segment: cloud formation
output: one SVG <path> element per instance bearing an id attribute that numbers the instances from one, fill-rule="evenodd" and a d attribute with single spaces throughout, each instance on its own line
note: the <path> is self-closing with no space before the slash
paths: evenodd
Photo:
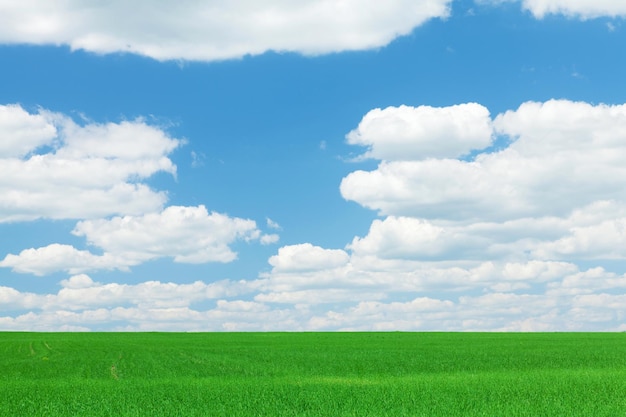
<path id="1" fill-rule="evenodd" d="M 363 289 L 372 283 L 350 279 L 350 286 L 342 289 L 330 286 L 324 289 L 306 289 L 267 293 L 258 281 L 221 281 L 210 283 L 198 281 L 188 284 L 170 282 L 150 281 L 137 284 L 98 283 L 86 275 L 76 275 L 62 281 L 60 291 L 50 294 L 37 294 L 0 286 L 0 311 L 10 313 L 0 316 L 0 328 L 7 330 L 71 331 L 104 330 L 218 331 L 319 330 L 355 330 L 544 331 L 626 330 L 622 320 L 626 314 L 625 277 L 597 268 L 581 271 L 575 265 L 531 262 L 524 264 L 509 264 L 503 267 L 488 266 L 465 272 L 460 268 L 433 276 L 436 270 L 422 271 L 424 279 L 445 281 L 445 285 L 468 282 L 475 292 L 464 289 L 456 293 L 442 293 L 423 287 L 410 289 L 399 284 L 408 281 L 408 275 L 382 271 L 376 284 L 385 285 L 409 296 L 406 300 L 385 301 L 385 292 L 368 292 Z M 507 281 L 526 284 L 515 288 L 482 290 L 486 283 L 501 283 Z M 529 285 L 540 285 L 543 291 L 529 291 Z M 11 313 L 19 310 L 29 310 L 22 314 Z M 255 293 L 254 301 L 246 298 Z"/>
<path id="2" fill-rule="evenodd" d="M 115 214 L 136 214 L 160 210 L 167 199 L 166 194 L 152 189 L 143 181 L 159 172 L 176 175 L 176 167 L 167 156 L 184 142 L 171 137 L 161 128 L 149 125 L 142 119 L 104 124 L 88 123 L 81 126 L 67 116 L 41 109 L 31 114 L 18 105 L 0 106 L 0 172 L 0 222 L 29 221 L 42 218 L 55 219 L 79 219 L 104 217 Z"/>
<path id="3" fill-rule="evenodd" d="M 238 255 L 228 246 L 238 240 L 250 241 L 259 240 L 264 244 L 276 243 L 278 235 L 262 235 L 253 220 L 237 218 L 214 212 L 209 214 L 203 205 L 195 207 L 171 206 L 158 213 L 150 213 L 140 216 L 128 216 L 103 219 L 86 220 L 78 222 L 72 233 L 77 236 L 85 237 L 88 244 L 103 251 L 103 255 L 95 255 L 88 251 L 79 250 L 69 245 L 53 244 L 37 249 L 25 249 L 19 255 L 9 254 L 0 262 L 0 267 L 9 267 L 16 272 L 43 275 L 58 271 L 66 271 L 73 274 L 104 269 L 117 269 L 124 270 L 147 261 L 165 257 L 173 258 L 174 262 L 185 263 L 232 262 Z"/>
<path id="4" fill-rule="evenodd" d="M 621 162 L 626 153 L 626 145 L 623 138 L 626 127 L 626 105 L 599 105 L 563 100 L 551 100 L 545 103 L 527 102 L 514 111 L 507 111 L 493 119 L 493 134 L 507 137 L 512 143 L 502 150 L 478 154 L 473 160 L 440 158 L 401 160 L 383 160 L 375 171 L 355 171 L 343 179 L 340 189 L 343 197 L 384 214 L 432 219 L 510 220 L 518 218 L 542 216 L 566 216 L 576 209 L 604 200 L 626 202 L 621 192 L 626 168 Z M 405 152 L 410 155 L 412 144 L 406 143 Z M 439 138 L 440 129 L 436 127 L 432 135 Z"/>
<path id="5" fill-rule="evenodd" d="M 374 171 L 353 171 L 341 183 L 343 197 L 379 212 L 384 217 L 373 221 L 367 234 L 347 244 L 341 262 L 302 271 L 274 268 L 260 280 L 258 302 L 336 305 L 332 310 L 313 316 L 308 323 L 312 329 L 338 328 L 360 330 L 423 329 L 472 330 L 623 330 L 624 307 L 618 305 L 626 284 L 626 277 L 598 267 L 582 268 L 580 262 L 625 259 L 626 201 L 623 161 L 626 155 L 626 106 L 552 100 L 543 103 L 529 102 L 489 119 L 487 110 L 478 105 L 459 105 L 441 109 L 401 107 L 370 111 L 356 129 L 347 135 L 348 142 L 368 147 L 365 156 L 382 160 Z M 471 135 L 471 127 L 459 134 L 459 113 L 476 122 L 484 142 L 437 156 L 422 152 L 421 144 L 436 141 L 442 149 L 458 147 L 460 135 Z M 311 244 L 282 248 L 271 260 L 272 265 L 296 263 L 299 256 L 294 247 L 312 248 Z M 315 265 L 324 265 L 324 248 L 315 248 L 316 258 Z M 479 149 L 473 157 L 460 159 L 469 149 Z M 498 138 L 503 147 L 493 148 L 488 145 Z"/>
<path id="6" fill-rule="evenodd" d="M 522 8 L 532 13 L 535 18 L 542 19 L 549 15 L 563 15 L 570 18 L 576 18 L 584 20 L 602 17 L 608 17 L 613 18 L 626 16 L 626 4 L 620 0 L 476 0 L 477 3 L 498 5 L 503 3 L 518 2 L 522 4 Z"/>
<path id="7" fill-rule="evenodd" d="M 57 244 L 8 256 L 0 264 L 20 272 L 42 273 L 63 269 L 72 274 L 55 294 L 36 294 L 0 286 L 0 310 L 30 312 L 0 317 L 0 327 L 7 329 L 97 329 L 111 325 L 118 330 L 375 330 L 624 331 L 626 275 L 603 266 L 606 260 L 626 260 L 626 203 L 623 164 L 626 154 L 626 106 L 552 100 L 542 103 L 530 102 L 492 117 L 484 107 L 475 105 L 426 110 L 440 116 L 440 120 L 420 123 L 423 114 L 408 107 L 402 110 L 407 126 L 419 125 L 419 134 L 395 141 L 391 132 L 398 131 L 396 117 L 382 117 L 373 131 L 363 123 L 356 129 L 368 139 L 360 143 L 380 164 L 371 171 L 356 171 L 345 177 L 340 189 L 344 196 L 382 213 L 361 236 L 356 236 L 342 248 L 326 248 L 310 243 L 283 245 L 268 261 L 271 268 L 254 279 L 185 284 L 150 281 L 134 285 L 97 283 L 84 273 L 86 265 L 120 265 L 168 256 L 180 262 L 228 261 L 234 254 L 228 246 L 236 240 L 264 240 L 254 222 L 209 212 L 203 207 L 169 207 L 158 212 L 82 220 L 73 232 L 104 253 L 100 255 Z M 468 112 L 471 126 L 480 126 L 482 142 L 459 151 L 458 112 Z M 415 143 L 445 142 L 449 136 L 452 151 L 436 156 L 414 151 Z M 496 139 L 502 147 L 489 146 Z M 471 148 L 474 156 L 462 155 Z M 393 142 L 393 150 L 384 147 Z"/>
<path id="8" fill-rule="evenodd" d="M 326 0 L 308 0 L 295 2 L 234 0 L 228 2 L 192 0 L 175 3 L 163 0 L 139 0 L 129 3 L 119 1 L 90 4 L 77 0 L 54 2 L 42 0 L 26 0 L 19 3 L 5 0 L 0 2 L 0 42 L 9 44 L 68 45 L 74 50 L 80 49 L 98 53 L 133 53 L 161 60 L 174 59 L 212 61 L 261 54 L 267 51 L 294 52 L 312 55 L 351 50 L 362 50 L 384 46 L 399 36 L 405 35 L 429 19 L 447 17 L 451 0 L 391 0 L 383 2 L 373 2 L 366 0 L 351 0 L 338 2 Z"/>
<path id="9" fill-rule="evenodd" d="M 536 18 L 542 18 L 550 14 L 562 14 L 570 17 L 574 17 L 584 19 L 590 19 L 600 17 L 621 17 L 626 16 L 626 4 L 620 0 L 579 0 L 575 1 L 567 0 L 522 0 L 523 7 L 531 12 Z"/>
<path id="10" fill-rule="evenodd" d="M 262 244 L 274 244 L 279 238 L 277 234 L 262 235 L 255 221 L 207 211 L 203 204 L 195 207 L 175 206 L 164 207 L 168 197 L 165 192 L 153 190 L 144 181 L 159 171 L 176 175 L 176 166 L 168 157 L 184 140 L 171 138 L 161 127 L 149 125 L 142 119 L 102 124 L 89 122 L 81 126 L 67 116 L 41 109 L 32 114 L 18 105 L 0 106 L 0 218 L 0 222 L 32 221 L 38 219 L 81 219 L 72 232 L 100 251 L 100 255 L 65 244 L 53 243 L 45 247 L 25 249 L 18 254 L 8 254 L 0 262 L 0 267 L 12 268 L 15 272 L 43 275 L 59 271 L 66 271 L 72 274 L 105 269 L 126 269 L 152 259 L 170 257 L 178 263 L 232 262 L 238 255 L 228 246 L 238 240 L 248 241 L 260 240 Z"/>
<path id="11" fill-rule="evenodd" d="M 357 128 L 346 136 L 348 144 L 366 146 L 370 149 L 361 157 L 391 161 L 416 160 L 447 157 L 456 158 L 469 153 L 473 150 L 485 148 L 491 144 L 492 136 L 491 120 L 488 111 L 484 106 L 474 103 L 467 103 L 454 106 L 439 108 L 424 106 L 415 107 L 403 106 L 372 110 L 365 115 Z"/>

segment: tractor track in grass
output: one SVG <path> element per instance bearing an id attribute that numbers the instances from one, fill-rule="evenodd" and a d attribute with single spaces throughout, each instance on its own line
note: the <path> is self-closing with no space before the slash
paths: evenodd
<path id="1" fill-rule="evenodd" d="M 119 376 L 115 364 L 113 364 L 110 368 L 110 373 L 112 378 L 116 380 L 119 380 Z"/>

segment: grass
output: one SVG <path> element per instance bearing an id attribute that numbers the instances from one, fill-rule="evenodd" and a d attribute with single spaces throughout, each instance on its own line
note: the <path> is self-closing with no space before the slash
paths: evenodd
<path id="1" fill-rule="evenodd" d="M 295 416 L 595 416 L 626 416 L 626 334 L 612 333 L 210 333 L 186 334 L 152 333 L 0 333 L 0 416 Z"/>

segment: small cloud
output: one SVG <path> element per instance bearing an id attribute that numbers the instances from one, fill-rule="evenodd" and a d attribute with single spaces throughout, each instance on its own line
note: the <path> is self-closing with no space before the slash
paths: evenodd
<path id="1" fill-rule="evenodd" d="M 276 222 L 269 218 L 266 218 L 267 226 L 272 229 L 277 230 L 282 230 L 282 227 Z"/>
<path id="2" fill-rule="evenodd" d="M 609 32 L 614 32 L 616 30 L 616 26 L 611 22 L 607 22 L 607 24 L 606 25 Z"/>
<path id="3" fill-rule="evenodd" d="M 89 288 L 100 284 L 93 281 L 88 275 L 84 274 L 78 274 L 80 275 L 75 275 L 66 280 L 62 280 L 60 283 L 62 287 L 67 288 L 76 289 L 80 289 Z"/>
<path id="4" fill-rule="evenodd" d="M 327 146 L 327 142 L 324 140 L 323 139 L 320 143 L 319 148 L 322 150 L 326 150 Z"/>
<path id="5" fill-rule="evenodd" d="M 192 160 L 191 167 L 196 168 L 204 166 L 204 162 L 206 159 L 206 155 L 203 153 L 196 153 L 195 151 L 191 151 L 191 156 Z"/>
<path id="6" fill-rule="evenodd" d="M 583 79 L 585 78 L 583 74 L 582 74 L 575 68 L 574 67 L 571 73 L 572 78 Z"/>
<path id="7" fill-rule="evenodd" d="M 279 235 L 275 234 L 272 234 L 268 235 L 262 235 L 260 239 L 260 243 L 263 245 L 267 245 L 277 243 L 279 240 Z"/>

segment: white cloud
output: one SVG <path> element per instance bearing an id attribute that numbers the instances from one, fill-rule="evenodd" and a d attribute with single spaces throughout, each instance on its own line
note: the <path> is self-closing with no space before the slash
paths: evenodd
<path id="1" fill-rule="evenodd" d="M 73 276 L 61 282 L 62 287 L 57 293 L 45 294 L 23 293 L 9 287 L 0 287 L 0 329 L 7 330 L 161 330 L 166 331 L 205 330 L 455 330 L 546 331 L 565 330 L 619 330 L 626 313 L 623 291 L 626 286 L 626 276 L 614 274 L 598 268 L 582 271 L 570 264 L 533 262 L 526 264 L 514 264 L 482 266 L 471 271 L 458 267 L 438 276 L 440 288 L 434 292 L 432 287 L 405 289 L 401 285 L 410 275 L 379 270 L 378 285 L 385 284 L 389 286 L 373 292 L 370 282 L 348 278 L 342 282 L 351 284 L 344 288 L 329 286 L 310 290 L 294 288 L 280 292 L 265 292 L 260 281 L 222 281 L 211 283 L 197 281 L 189 284 L 149 281 L 137 284 L 99 283 L 84 275 Z M 502 291 L 488 286 L 503 281 L 531 283 L 536 289 L 525 288 Z M 457 291 L 462 281 L 471 281 L 474 290 Z M 435 270 L 423 271 L 423 278 L 431 280 Z M 208 302 L 214 303 L 204 309 L 196 308 Z M 401 293 L 407 301 L 394 300 Z M 246 295 L 253 295 L 253 300 L 242 298 Z"/>
<path id="2" fill-rule="evenodd" d="M 387 297 L 383 292 L 373 292 L 361 291 L 355 288 L 322 288 L 320 289 L 312 289 L 289 291 L 261 293 L 255 296 L 255 300 L 266 303 L 278 303 L 308 305 L 314 305 L 334 303 L 357 302 L 361 300 L 379 300 Z"/>
<path id="3" fill-rule="evenodd" d="M 249 293 L 253 287 L 246 281 L 221 281 L 210 283 L 198 281 L 188 284 L 166 283 L 155 281 L 149 281 L 133 285 L 112 283 L 106 284 L 95 282 L 88 276 L 80 275 L 61 281 L 62 288 L 55 294 L 44 294 L 22 293 L 10 287 L 0 287 L 0 329 L 6 330 L 73 331 L 83 331 L 92 329 L 123 330 L 205 331 L 210 330 L 276 330 L 284 328 L 297 329 L 299 312 L 272 308 L 262 303 L 237 299 L 224 299 Z M 193 304 L 212 301 L 215 305 L 207 310 L 195 310 Z M 26 313 L 3 317 L 1 312 L 28 309 Z"/>
<path id="4" fill-rule="evenodd" d="M 335 328 L 343 330 L 364 330 L 387 331 L 397 330 L 436 329 L 438 324 L 441 328 L 444 320 L 451 320 L 454 316 L 454 303 L 450 301 L 433 299 L 426 297 L 419 297 L 409 302 L 396 302 L 384 303 L 376 301 L 367 301 L 361 302 L 345 311 L 341 312 L 331 311 L 322 316 L 314 317 L 310 320 L 310 325 L 316 329 Z"/>
<path id="5" fill-rule="evenodd" d="M 237 240 L 255 240 L 261 236 L 254 221 L 240 218 L 232 218 L 227 215 L 213 212 L 209 214 L 204 205 L 195 207 L 171 206 L 158 213 L 149 213 L 142 216 L 128 216 L 103 219 L 81 221 L 76 226 L 72 234 L 85 237 L 89 244 L 99 247 L 107 253 L 118 254 L 129 259 L 143 260 L 166 256 L 173 257 L 175 262 L 192 263 L 219 262 L 230 262 L 236 258 L 236 254 L 227 246 Z"/>
<path id="6" fill-rule="evenodd" d="M 43 145 L 49 144 L 57 136 L 57 129 L 43 114 L 31 114 L 26 111 L 19 105 L 0 105 L 0 143 L 0 158 L 22 157 Z"/>
<path id="7" fill-rule="evenodd" d="M 105 307 L 110 310 L 120 307 L 132 306 L 144 309 L 188 307 L 195 303 L 210 300 L 216 300 L 226 297 L 239 296 L 250 292 L 253 288 L 249 282 L 224 280 L 211 283 L 206 283 L 199 281 L 188 284 L 182 284 L 171 282 L 148 281 L 137 284 L 101 283 L 95 282 L 87 275 L 82 274 L 74 276 L 60 282 L 62 287 L 56 294 L 38 295 L 30 293 L 23 293 L 7 287 L 0 287 L 0 311 L 7 306 L 16 305 L 26 306 L 31 309 L 51 311 L 58 310 L 79 311 Z"/>
<path id="8" fill-rule="evenodd" d="M 91 278 L 91 277 L 85 274 L 80 274 L 70 277 L 69 279 L 60 281 L 61 286 L 65 288 L 76 289 L 88 288 L 97 285 Z"/>
<path id="9" fill-rule="evenodd" d="M 542 19 L 549 15 L 562 15 L 571 18 L 576 18 L 584 20 L 602 17 L 609 17 L 613 18 L 626 16 L 626 4 L 620 0 L 474 0 L 480 4 L 485 4 L 500 5 L 506 3 L 521 3 L 523 9 L 532 13 L 535 18 Z"/>
<path id="10" fill-rule="evenodd" d="M 344 265 L 348 262 L 349 256 L 345 251 L 338 249 L 326 249 L 308 243 L 286 246 L 280 248 L 277 255 L 272 256 L 268 261 L 273 267 L 273 271 L 287 272 L 296 271 L 310 271 L 337 268 Z"/>
<path id="11" fill-rule="evenodd" d="M 66 116 L 42 110 L 31 114 L 16 105 L 0 107 L 0 134 L 3 138 L 0 150 L 0 222 L 27 221 L 40 218 L 69 219 L 103 217 L 115 214 L 137 214 L 159 210 L 166 201 L 166 194 L 152 189 L 141 181 L 158 172 L 164 172 L 175 175 L 176 167 L 167 156 L 183 142 L 172 138 L 160 128 L 148 125 L 141 119 L 116 123 L 79 125 Z"/>
<path id="12" fill-rule="evenodd" d="M 46 296 L 39 295 L 32 293 L 23 293 L 13 288 L 2 286 L 0 286 L 0 311 L 11 310 L 16 310 L 38 308 L 46 302 Z M 0 322 L 3 320 L 0 316 Z"/>
<path id="13" fill-rule="evenodd" d="M 365 115 L 357 128 L 347 135 L 347 143 L 370 147 L 364 157 L 393 161 L 418 160 L 436 157 L 446 157 L 455 158 L 466 154 L 473 150 L 485 148 L 491 144 L 492 128 L 488 110 L 484 106 L 474 103 L 468 103 L 448 107 L 438 108 L 427 106 L 412 107 L 404 106 L 372 110 Z"/>
<path id="14" fill-rule="evenodd" d="M 374 255 L 380 258 L 387 259 L 399 258 L 404 259 L 436 259 L 454 252 L 458 255 L 459 251 L 467 252 L 484 250 L 489 240 L 477 234 L 473 236 L 460 228 L 455 228 L 438 226 L 429 221 L 408 217 L 400 217 L 390 216 L 382 220 L 373 220 L 368 235 L 362 238 L 356 237 L 348 247 L 358 256 Z"/>
<path id="15" fill-rule="evenodd" d="M 103 269 L 126 269 L 152 259 L 171 256 L 178 263 L 232 262 L 237 255 L 229 246 L 237 240 L 260 240 L 262 244 L 276 243 L 280 238 L 275 234 L 261 235 L 254 221 L 208 212 L 204 206 L 192 207 L 173 206 L 162 209 L 168 197 L 165 192 L 153 190 L 142 181 L 160 171 L 176 175 L 176 167 L 167 156 L 185 141 L 172 138 L 160 128 L 146 124 L 142 119 L 105 124 L 87 123 L 81 126 L 65 115 L 42 110 L 32 114 L 17 105 L 0 106 L 0 133 L 5 139 L 0 147 L 0 222 L 29 221 L 42 218 L 55 219 L 80 219 L 72 233 L 85 238 L 89 244 L 101 249 L 102 255 L 55 242 L 45 247 L 25 249 L 18 254 L 8 254 L 0 262 L 0 267 L 12 268 L 16 272 L 43 275 L 57 271 L 66 271 L 72 274 Z"/>
<path id="16" fill-rule="evenodd" d="M 355 171 L 343 179 L 340 189 L 345 198 L 377 211 L 381 214 L 433 219 L 476 220 L 503 220 L 527 217 L 568 215 L 575 209 L 603 200 L 625 201 L 622 191 L 626 174 L 626 167 L 622 162 L 626 156 L 626 105 L 607 106 L 560 100 L 552 100 L 545 103 L 524 103 L 515 111 L 509 111 L 496 117 L 494 123 L 496 133 L 510 137 L 514 142 L 504 149 L 496 152 L 479 154 L 473 161 L 442 159 L 391 161 L 383 160 L 375 171 Z M 406 153 L 411 154 L 411 145 L 406 144 Z"/>
<path id="17" fill-rule="evenodd" d="M 23 250 L 19 255 L 8 254 L 0 263 L 0 267 L 10 267 L 16 272 L 42 275 L 61 270 L 74 274 L 82 272 L 104 269 L 120 269 L 124 270 L 149 260 L 170 256 L 175 262 L 188 263 L 227 262 L 235 261 L 237 254 L 228 246 L 238 240 L 250 241 L 260 239 L 262 243 L 273 243 L 278 238 L 261 236 L 254 221 L 240 218 L 234 218 L 218 213 L 208 213 L 205 207 L 201 205 L 196 207 L 171 206 L 159 213 L 150 213 L 140 216 L 127 216 L 108 219 L 86 220 L 78 223 L 72 233 L 78 236 L 85 237 L 88 243 L 102 250 L 103 255 L 95 255 L 88 251 L 79 250 L 70 245 L 52 244 L 43 248 Z"/>
<path id="18" fill-rule="evenodd" d="M 261 244 L 266 245 L 273 244 L 278 242 L 280 238 L 279 235 L 275 234 L 265 234 L 261 236 L 260 241 Z"/>
<path id="19" fill-rule="evenodd" d="M 227 2 L 191 0 L 180 2 L 138 0 L 131 3 L 115 1 L 95 5 L 76 0 L 53 2 L 42 0 L 25 0 L 18 3 L 8 0 L 0 1 L 0 43 L 69 45 L 73 49 L 82 49 L 98 53 L 131 52 L 161 60 L 178 59 L 211 61 L 260 54 L 269 50 L 295 52 L 312 55 L 339 51 L 368 49 L 384 46 L 397 37 L 408 34 L 416 27 L 433 18 L 446 18 L 451 0 L 391 0 L 383 2 L 373 2 L 366 0 L 331 1 L 327 0 L 309 0 L 296 2 L 235 0 Z"/>
<path id="20" fill-rule="evenodd" d="M 121 268 L 129 266 L 128 264 L 115 259 L 112 255 L 106 254 L 101 256 L 95 255 L 87 251 L 77 250 L 72 245 L 52 244 L 45 247 L 26 249 L 21 251 L 19 255 L 9 254 L 0 262 L 0 267 L 12 268 L 13 272 L 24 273 L 30 273 L 41 276 L 58 271 L 66 271 L 74 274 L 90 270 Z"/>
<path id="21" fill-rule="evenodd" d="M 570 258 L 574 257 L 580 259 L 626 259 L 626 218 L 619 218 L 601 222 L 590 226 L 573 227 L 569 233 L 557 240 L 540 244 L 534 250 L 534 254 L 543 258 Z"/>
<path id="22" fill-rule="evenodd" d="M 268 227 L 271 229 L 278 230 L 282 230 L 282 227 L 276 222 L 269 218 L 266 218 L 266 222 Z"/>
<path id="23" fill-rule="evenodd" d="M 307 324 L 311 329 L 378 330 L 562 330 L 619 329 L 626 310 L 620 304 L 626 277 L 598 267 L 581 270 L 576 263 L 581 260 L 624 259 L 626 205 L 623 161 L 626 157 L 626 105 L 597 105 L 553 99 L 545 103 L 527 102 L 484 123 L 491 131 L 484 137 L 505 136 L 504 149 L 479 153 L 470 162 L 452 158 L 452 153 L 424 159 L 410 140 L 393 142 L 393 151 L 374 147 L 387 141 L 358 141 L 349 135 L 347 141 L 371 147 L 368 155 L 383 159 L 373 172 L 358 171 L 345 178 L 340 189 L 345 197 L 388 216 L 373 221 L 366 236 L 353 238 L 336 262 L 331 261 L 338 253 L 310 245 L 286 247 L 269 261 L 275 267 L 257 281 L 257 302 L 318 306 L 333 304 L 332 311 L 314 308 Z M 433 139 L 457 124 L 450 112 L 438 124 L 422 123 L 422 115 L 412 112 L 419 127 L 430 126 Z M 281 261 L 295 259 L 291 252 L 311 261 L 316 267 L 301 269 L 281 266 Z M 376 132 L 398 132 L 395 118 L 378 117 Z M 593 309 L 603 301 L 611 308 Z M 422 141 L 429 142 L 428 131 L 425 127 Z"/>
<path id="24" fill-rule="evenodd" d="M 582 19 L 590 19 L 600 17 L 621 17 L 626 16 L 626 3 L 620 0 L 523 0 L 522 2 L 524 9 L 529 10 L 535 17 L 542 18 L 550 14 L 561 14 L 570 17 L 576 17 Z"/>
<path id="25" fill-rule="evenodd" d="M 472 162 L 446 156 L 412 160 L 382 160 L 378 168 L 370 173 L 380 181 L 342 184 L 342 190 L 373 197 L 356 201 L 390 215 L 373 221 L 365 235 L 355 237 L 342 249 L 328 249 L 308 243 L 283 246 L 268 261 L 272 269 L 251 281 L 179 284 L 150 281 L 134 285 L 95 282 L 85 275 L 77 275 L 61 282 L 62 289 L 56 294 L 23 293 L 8 287 L 0 287 L 0 310 L 10 312 L 0 319 L 2 329 L 46 329 L 205 330 L 495 330 L 507 331 L 624 330 L 626 275 L 600 267 L 581 267 L 595 260 L 624 258 L 626 206 L 622 165 L 626 152 L 626 106 L 592 105 L 561 100 L 542 103 L 525 103 L 516 110 L 503 113 L 488 122 L 493 134 L 507 136 L 504 149 L 479 153 Z M 202 207 L 172 207 L 159 212 L 79 222 L 74 231 L 119 265 L 167 256 L 186 262 L 202 259 L 221 260 L 233 255 L 230 244 L 237 240 L 273 240 L 257 230 L 255 222 L 210 213 Z M 81 273 L 83 264 L 96 262 L 91 253 L 60 245 L 37 249 L 37 261 L 28 257 L 31 252 L 5 258 L 1 265 L 41 273 L 63 269 Z"/>

